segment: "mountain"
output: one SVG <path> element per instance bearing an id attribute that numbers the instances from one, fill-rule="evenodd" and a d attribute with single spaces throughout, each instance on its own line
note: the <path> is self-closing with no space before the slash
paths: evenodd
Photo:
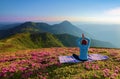
<path id="1" fill-rule="evenodd" d="M 76 40 L 80 38 L 72 35 L 66 34 L 57 34 L 59 35 L 55 35 L 61 42 L 64 46 L 71 47 L 77 47 L 77 41 Z M 108 42 L 101 41 L 99 40 L 91 39 L 91 45 L 89 46 L 94 47 L 102 47 L 107 48 L 107 47 L 111 48 L 115 48 L 116 47 L 112 44 Z"/>
<path id="2" fill-rule="evenodd" d="M 13 50 L 17 49 L 15 50 L 20 49 L 35 48 L 42 48 L 46 47 L 44 48 L 51 47 L 63 47 L 64 45 L 53 35 L 49 33 L 22 33 L 14 35 L 13 35 L 7 38 L 0 41 L 0 47 L 1 51 L 4 50 L 12 50 L 15 49 Z"/>
<path id="3" fill-rule="evenodd" d="M 10 36 L 13 35 L 20 33 L 30 32 L 34 32 L 38 30 L 38 29 L 34 26 L 37 26 L 35 24 L 37 23 L 30 22 L 26 22 L 24 23 L 12 28 L 4 30 L 0 30 L 0 39 L 2 39 Z M 38 31 L 38 32 L 39 32 L 40 31 Z"/>
<path id="4" fill-rule="evenodd" d="M 72 35 L 66 34 L 56 34 L 55 36 L 59 39 L 64 46 L 69 47 L 76 47 L 77 45 L 76 40 L 80 38 Z"/>
<path id="5" fill-rule="evenodd" d="M 0 29 L 3 25 L 4 27 L 4 24 L 0 24 Z"/>
<path id="6" fill-rule="evenodd" d="M 59 24 L 57 24 L 53 25 L 53 28 L 51 29 L 53 33 L 62 34 L 66 33 L 67 34 L 73 35 L 79 37 L 80 37 L 83 32 L 86 36 L 92 37 L 88 34 L 88 33 L 77 27 L 72 24 L 68 21 L 64 21 Z"/>
<path id="7" fill-rule="evenodd" d="M 91 39 L 91 47 L 96 47 L 109 48 L 116 48 L 116 46 L 109 42 L 102 41 L 94 39 Z"/>
<path id="8" fill-rule="evenodd" d="M 69 22 L 67 21 L 63 21 L 62 23 L 53 25 L 50 25 L 46 23 L 40 23 L 30 22 L 26 22 L 15 27 L 5 30 L 1 30 L 0 35 L 0 39 L 3 38 L 7 37 L 11 35 L 13 35 L 17 33 L 32 32 L 41 32 L 39 33 L 47 32 L 55 34 L 64 34 L 65 33 L 70 34 L 75 36 L 80 37 L 83 32 L 85 35 L 90 37 L 90 35 L 79 28 L 73 25 Z"/>
<path id="9" fill-rule="evenodd" d="M 37 34 L 39 38 L 40 37 L 38 41 L 38 39 L 35 39 L 31 41 L 33 42 L 37 41 L 40 42 L 40 39 L 45 38 L 42 36 L 41 38 L 41 34 L 39 35 L 38 33 L 44 33 L 48 32 L 46 33 L 51 34 L 46 37 L 46 40 L 50 36 L 51 38 L 51 36 L 56 37 L 54 40 L 57 38 L 61 44 L 63 44 L 65 46 L 72 46 L 70 47 L 76 46 L 76 39 L 78 39 L 81 35 L 83 32 L 85 35 L 85 36 L 93 38 L 88 33 L 75 26 L 68 21 L 64 21 L 58 24 L 50 25 L 46 23 L 40 22 L 41 23 L 30 22 L 26 22 L 19 25 L 15 27 L 5 30 L 0 30 L 0 39 L 6 39 L 17 34 L 18 34 L 18 35 L 22 33 L 23 34 L 27 34 L 25 33 L 32 34 L 37 37 Z M 110 43 L 97 40 L 93 39 L 92 39 L 91 43 L 91 47 L 114 47 L 114 45 L 110 44 Z M 46 43 L 47 45 L 47 41 L 46 42 L 45 40 L 44 45 L 46 45 L 41 47 L 47 47 Z M 26 39 L 25 41 L 27 42 Z M 53 41 L 52 43 L 54 43 Z M 31 37 L 30 38 L 31 40 Z"/>
<path id="10" fill-rule="evenodd" d="M 22 23 L 14 23 L 10 24 L 0 24 L 0 30 L 4 30 L 12 28 L 17 26 L 21 24 Z"/>

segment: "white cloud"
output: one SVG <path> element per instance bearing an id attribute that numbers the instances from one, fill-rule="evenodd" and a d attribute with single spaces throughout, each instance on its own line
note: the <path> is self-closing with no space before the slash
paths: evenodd
<path id="1" fill-rule="evenodd" d="M 101 23 L 114 24 L 120 24 L 120 16 L 118 17 L 113 17 L 107 16 L 103 16 L 99 17 L 101 16 L 98 16 L 94 17 L 87 17 L 81 18 L 78 20 L 85 22 L 97 23 Z"/>
<path id="2" fill-rule="evenodd" d="M 107 10 L 100 14 L 96 16 L 97 15 L 93 16 L 81 17 L 79 17 L 75 18 L 74 16 L 74 20 L 79 21 L 85 22 L 96 23 L 101 23 L 114 24 L 120 24 L 120 7 L 116 7 L 118 8 L 115 8 Z"/>
<path id="3" fill-rule="evenodd" d="M 61 20 L 66 19 L 70 21 L 74 21 L 75 22 L 76 21 L 76 22 L 87 22 L 87 23 L 120 24 L 120 16 L 106 16 L 104 15 L 104 16 L 91 16 L 91 17 L 74 17 L 73 16 L 68 18 L 68 17 L 62 18 Z M 60 19 L 59 20 L 60 20 Z"/>
<path id="4" fill-rule="evenodd" d="M 118 16 L 119 14 L 120 16 L 120 7 L 116 7 L 118 8 L 115 8 L 105 11 L 105 14 Z"/>

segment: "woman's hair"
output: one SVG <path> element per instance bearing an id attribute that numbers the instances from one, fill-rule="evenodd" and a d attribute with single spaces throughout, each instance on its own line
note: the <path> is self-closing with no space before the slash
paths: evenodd
<path id="1" fill-rule="evenodd" d="M 82 45 L 87 45 L 88 41 L 85 39 L 84 38 L 81 42 Z"/>

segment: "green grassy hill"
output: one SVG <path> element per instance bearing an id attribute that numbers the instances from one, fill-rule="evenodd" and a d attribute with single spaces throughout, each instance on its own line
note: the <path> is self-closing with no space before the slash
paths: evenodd
<path id="1" fill-rule="evenodd" d="M 72 35 L 66 34 L 58 34 L 56 35 L 55 35 L 62 43 L 64 46 L 69 47 L 77 47 L 77 43 L 76 40 L 80 38 Z"/>
<path id="2" fill-rule="evenodd" d="M 33 48 L 37 48 L 52 47 L 62 47 L 63 45 L 55 36 L 49 33 L 20 33 L 22 34 L 17 34 L 9 37 L 0 41 L 0 48 L 1 50 L 0 51 L 8 51 L 6 50 L 10 51 L 13 51 L 19 49 L 24 49 Z"/>

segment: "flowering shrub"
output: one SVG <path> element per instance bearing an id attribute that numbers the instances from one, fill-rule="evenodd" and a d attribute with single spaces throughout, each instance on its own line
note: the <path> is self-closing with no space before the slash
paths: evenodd
<path id="1" fill-rule="evenodd" d="M 85 69 L 90 70 L 99 70 L 100 69 L 98 64 L 93 64 L 90 62 L 87 62 L 83 63 L 85 67 Z"/>
<path id="2" fill-rule="evenodd" d="M 109 59 L 105 61 L 84 62 L 83 63 L 71 64 L 60 64 L 58 58 L 58 56 L 63 55 L 72 55 L 73 53 L 78 54 L 79 54 L 79 49 L 77 48 L 59 48 L 55 47 L 57 48 L 45 48 L 29 50 L 25 50 L 11 53 L 0 53 L 0 79 L 71 79 L 69 78 L 76 79 L 94 79 L 92 78 L 99 79 L 106 79 L 104 78 L 113 79 L 119 79 L 120 77 L 120 66 L 119 62 L 120 54 L 120 50 L 112 49 L 99 49 L 91 48 L 89 49 L 89 53 L 99 53 L 104 54 L 109 56 Z"/>

